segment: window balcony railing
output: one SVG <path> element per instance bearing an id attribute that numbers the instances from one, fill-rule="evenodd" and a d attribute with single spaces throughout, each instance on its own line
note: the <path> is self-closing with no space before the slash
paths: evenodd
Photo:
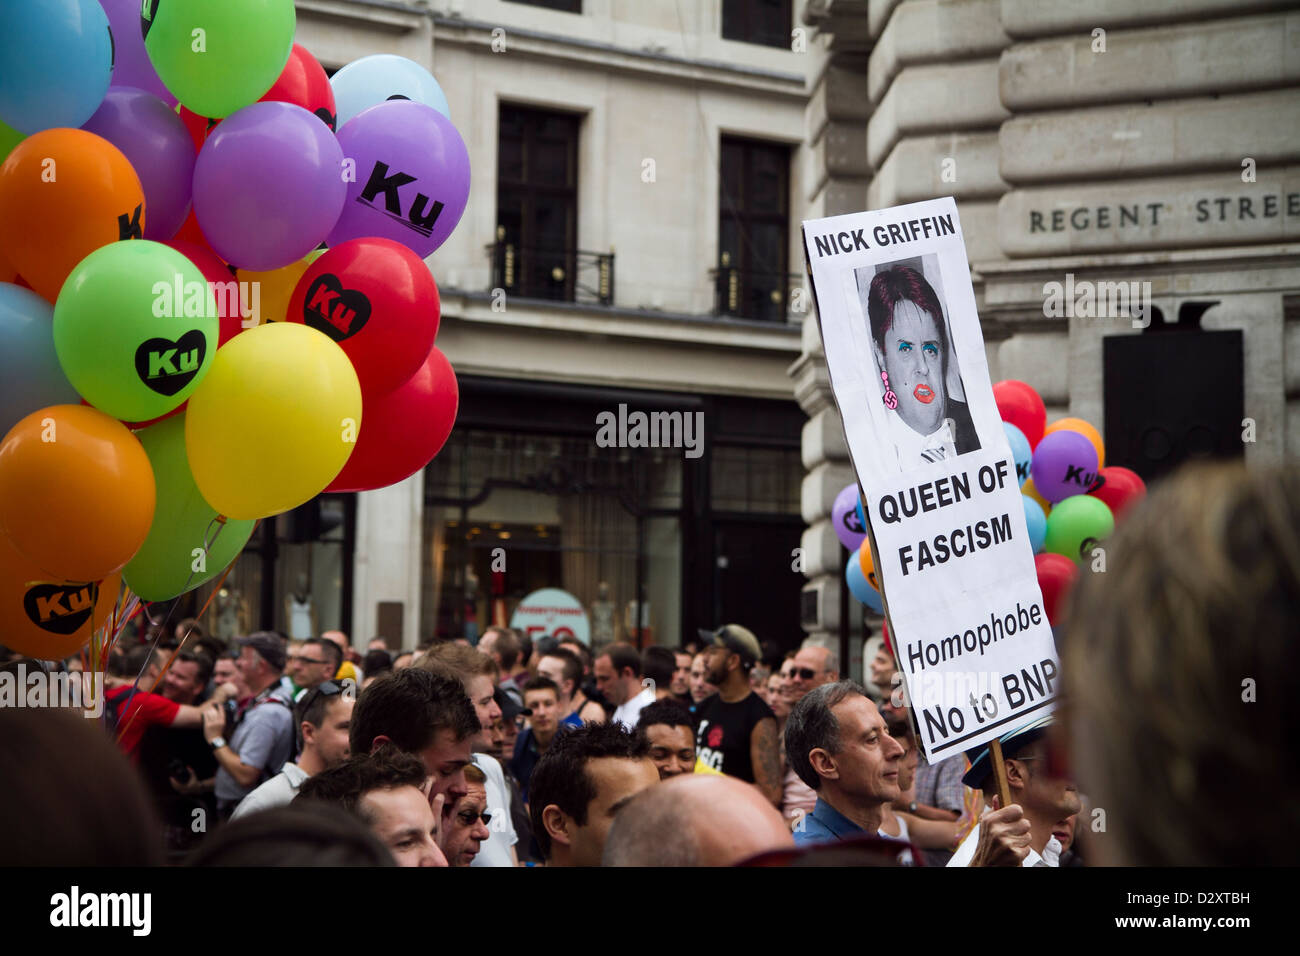
<path id="1" fill-rule="evenodd" d="M 723 264 L 709 273 L 714 282 L 714 314 L 778 323 L 787 323 L 793 290 L 801 288 L 802 275 L 752 271 Z"/>
<path id="2" fill-rule="evenodd" d="M 550 247 L 523 246 L 500 239 L 486 248 L 492 264 L 492 287 L 504 289 L 507 295 L 604 306 L 612 306 L 614 301 L 614 254 Z"/>

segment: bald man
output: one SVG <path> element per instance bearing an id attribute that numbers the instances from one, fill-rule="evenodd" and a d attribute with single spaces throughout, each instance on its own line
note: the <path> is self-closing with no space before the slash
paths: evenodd
<path id="1" fill-rule="evenodd" d="M 602 859 L 603 866 L 702 867 L 727 867 L 764 852 L 793 847 L 793 837 L 781 816 L 756 787 L 736 778 L 718 775 L 684 774 L 642 791 L 619 810 L 609 831 Z"/>
<path id="2" fill-rule="evenodd" d="M 787 694 L 792 707 L 809 692 L 817 687 L 839 680 L 839 665 L 838 656 L 829 648 L 818 646 L 807 646 L 800 649 L 793 659 L 789 668 L 791 674 L 787 687 Z"/>

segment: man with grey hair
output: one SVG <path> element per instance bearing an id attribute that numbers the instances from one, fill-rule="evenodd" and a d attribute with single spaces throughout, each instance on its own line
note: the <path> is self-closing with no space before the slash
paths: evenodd
<path id="1" fill-rule="evenodd" d="M 705 867 L 731 866 L 758 854 L 792 846 L 792 838 L 779 813 L 765 800 L 756 788 L 733 777 L 687 773 L 641 791 L 618 811 L 607 837 L 602 858 L 602 866 Z"/>
<path id="2" fill-rule="evenodd" d="M 905 749 L 889 735 L 884 720 L 862 686 L 849 680 L 813 688 L 792 710 L 785 727 L 786 754 L 797 775 L 819 795 L 814 810 L 796 825 L 795 840 L 800 845 L 842 840 L 863 834 L 877 835 L 881 822 L 882 804 L 900 799 L 899 768 Z"/>

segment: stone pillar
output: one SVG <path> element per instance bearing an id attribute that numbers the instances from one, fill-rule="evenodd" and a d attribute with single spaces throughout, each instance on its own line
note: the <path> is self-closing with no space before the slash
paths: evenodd
<path id="1" fill-rule="evenodd" d="M 359 494 L 354 559 L 353 614 L 350 635 L 355 646 L 361 650 L 372 637 L 383 636 L 392 643 L 400 640 L 403 649 L 414 649 L 421 636 L 419 632 L 422 588 L 423 474 L 421 470 L 398 485 Z M 400 607 L 401 633 L 382 633 L 381 610 L 385 621 L 392 621 Z"/>

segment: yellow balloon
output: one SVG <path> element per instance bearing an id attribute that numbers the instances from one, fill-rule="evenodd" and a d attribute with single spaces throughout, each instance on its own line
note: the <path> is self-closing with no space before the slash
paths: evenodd
<path id="1" fill-rule="evenodd" d="M 257 325 L 286 321 L 288 307 L 294 289 L 316 255 L 309 255 L 308 257 L 273 271 L 261 272 L 236 270 L 236 279 L 241 282 L 250 282 L 249 290 L 255 287 L 250 284 L 255 282 L 259 291 Z"/>
<path id="2" fill-rule="evenodd" d="M 207 375 L 190 398 L 185 425 L 187 457 L 197 486 L 206 501 L 218 512 L 235 520 L 263 518 L 295 508 L 317 495 L 339 474 L 355 446 L 361 425 L 362 395 L 355 371 L 342 349 L 321 332 L 302 324 L 281 322 L 248 329 L 219 349 Z"/>
<path id="3" fill-rule="evenodd" d="M 1104 447 L 1101 436 L 1097 429 L 1087 421 L 1079 418 L 1064 418 L 1047 426 L 1044 432 L 1044 436 L 1057 431 L 1072 430 L 1084 435 L 1093 445 L 1097 451 L 1098 461 L 1098 469 L 1104 466 Z"/>
<path id="4" fill-rule="evenodd" d="M 1032 477 L 1026 480 L 1021 487 L 1022 494 L 1027 495 L 1038 503 L 1042 508 L 1045 516 L 1050 513 L 1051 505 L 1035 488 Z"/>

